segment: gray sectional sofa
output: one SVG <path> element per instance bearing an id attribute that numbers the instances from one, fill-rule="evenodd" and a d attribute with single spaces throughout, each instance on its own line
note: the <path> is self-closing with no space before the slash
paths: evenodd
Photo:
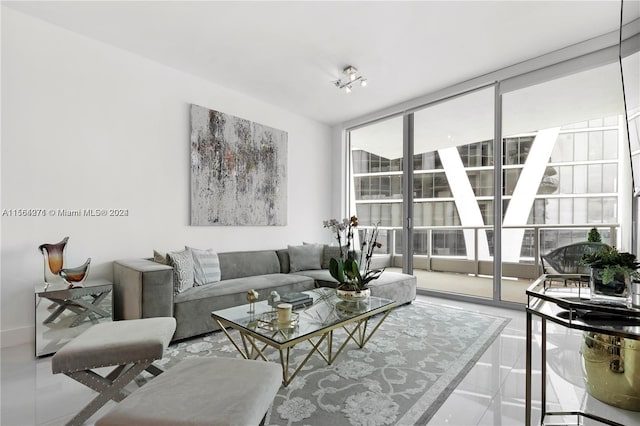
<path id="1" fill-rule="evenodd" d="M 175 317 L 178 325 L 172 340 L 178 340 L 217 330 L 218 326 L 211 317 L 210 312 L 247 303 L 246 294 L 251 288 L 258 292 L 261 300 L 266 300 L 270 292 L 275 290 L 279 293 L 298 292 L 324 286 L 335 287 L 336 283 L 327 269 L 291 270 L 289 250 L 275 250 L 247 251 L 218 253 L 221 277 L 220 282 L 193 287 L 175 295 L 173 267 L 155 262 L 149 259 L 123 259 L 114 262 L 114 320 L 120 320 L 167 316 Z M 416 277 L 409 275 L 386 271 L 370 285 L 372 295 L 392 299 L 401 304 L 410 303 L 416 297 Z"/>

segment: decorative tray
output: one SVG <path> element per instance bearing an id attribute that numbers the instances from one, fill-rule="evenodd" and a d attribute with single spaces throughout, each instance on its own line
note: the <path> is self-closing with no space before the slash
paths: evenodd
<path id="1" fill-rule="evenodd" d="M 291 321 L 286 323 L 278 323 L 278 315 L 277 311 L 271 311 L 262 314 L 258 320 L 258 326 L 271 331 L 275 331 L 295 328 L 298 324 L 299 319 L 299 315 L 296 311 L 291 313 Z"/>

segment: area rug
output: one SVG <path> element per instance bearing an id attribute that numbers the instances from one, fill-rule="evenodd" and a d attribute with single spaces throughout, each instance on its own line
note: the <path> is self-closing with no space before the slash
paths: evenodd
<path id="1" fill-rule="evenodd" d="M 288 387 L 281 388 L 266 416 L 266 425 L 348 425 L 361 426 L 426 424 L 479 358 L 507 324 L 508 319 L 425 302 L 416 302 L 394 309 L 362 350 L 351 341 L 332 365 L 328 365 L 315 353 Z M 157 363 L 168 369 L 182 359 L 193 357 L 241 357 L 222 332 L 215 332 L 208 335 L 172 345 L 167 349 L 165 357 Z M 293 366 L 308 354 L 308 342 L 295 347 L 291 354 Z M 338 347 L 347 334 L 342 330 L 334 332 L 334 347 Z M 269 351 L 267 357 L 275 362 L 280 362 L 277 351 Z M 374 317 L 369 322 L 377 322 L 381 317 Z"/>

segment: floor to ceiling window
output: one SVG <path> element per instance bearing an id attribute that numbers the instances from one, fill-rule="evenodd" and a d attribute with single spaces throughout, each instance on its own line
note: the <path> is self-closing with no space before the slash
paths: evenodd
<path id="1" fill-rule="evenodd" d="M 626 140 L 622 131 L 624 123 L 622 93 L 618 63 L 612 64 L 505 93 L 502 98 L 502 131 L 504 138 L 503 173 L 504 177 L 502 246 L 503 276 L 512 274 L 517 276 L 523 265 L 538 263 L 539 256 L 561 246 L 586 240 L 590 228 L 597 227 L 606 243 L 619 246 L 619 207 L 629 200 L 618 183 L 630 180 L 625 178 L 629 165 L 628 158 L 623 155 Z M 503 292 L 501 299 L 518 302 L 518 294 Z"/>
<path id="2" fill-rule="evenodd" d="M 492 249 L 490 245 L 491 230 L 493 223 L 493 165 L 494 109 L 495 87 L 492 86 L 433 104 L 414 112 L 413 129 L 414 150 L 412 174 L 413 184 L 413 235 L 414 247 L 413 256 L 414 274 L 424 277 L 418 281 L 421 288 L 491 298 L 492 279 L 479 277 L 492 270 Z M 464 281 L 470 274 L 478 279 L 477 285 L 465 285 Z M 456 272 L 456 279 L 442 274 Z"/>
<path id="3" fill-rule="evenodd" d="M 525 288 L 541 273 L 540 256 L 558 247 L 586 239 L 588 231 L 596 226 L 605 241 L 624 250 L 640 249 L 640 243 L 630 238 L 640 227 L 636 197 L 640 194 L 640 46 L 637 30 L 618 45 L 610 44 L 610 34 L 588 42 L 594 49 L 586 54 L 582 46 L 575 48 L 576 55 L 558 60 L 564 53 L 555 52 L 519 65 L 506 72 L 499 71 L 458 85 L 407 109 L 407 102 L 395 115 L 348 129 L 349 179 L 349 214 L 358 214 L 362 227 L 380 226 L 385 243 L 377 258 L 378 266 L 401 269 L 417 276 L 420 289 L 465 297 L 472 296 L 496 301 L 522 303 L 526 301 Z"/>
<path id="4" fill-rule="evenodd" d="M 639 207 L 640 187 L 640 76 L 640 53 L 635 53 L 622 59 L 621 64 L 621 69 L 624 83 L 625 107 L 630 154 L 632 164 L 634 204 L 632 209 L 634 218 L 638 218 L 640 209 Z M 640 238 L 637 237 L 640 233 L 640 221 L 636 219 L 634 230 L 635 241 L 632 241 L 633 253 L 640 253 Z"/>
<path id="5" fill-rule="evenodd" d="M 359 219 L 359 225 L 361 232 L 375 225 L 379 225 L 379 237 L 382 247 L 376 250 L 377 260 L 383 262 L 383 266 L 390 266 L 393 262 L 395 240 L 401 241 L 402 235 L 403 213 L 403 120 L 402 115 L 371 124 L 351 131 L 349 137 L 351 148 L 350 187 L 351 215 L 354 211 Z"/>

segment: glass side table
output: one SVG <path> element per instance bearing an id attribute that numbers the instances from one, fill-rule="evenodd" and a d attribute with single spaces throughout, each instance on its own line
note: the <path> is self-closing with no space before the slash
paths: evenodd
<path id="1" fill-rule="evenodd" d="M 625 418 L 625 423 L 620 423 L 607 418 L 599 413 L 587 412 L 583 410 L 563 411 L 547 411 L 546 391 L 547 383 L 547 322 L 555 323 L 567 328 L 625 339 L 640 340 L 640 309 L 591 302 L 589 289 L 581 285 L 556 287 L 550 284 L 554 281 L 561 282 L 568 279 L 579 283 L 584 276 L 577 274 L 562 274 L 558 275 L 542 275 L 526 290 L 528 300 L 526 308 L 527 323 L 526 328 L 526 382 L 525 425 L 530 426 L 532 421 L 532 362 L 533 336 L 532 325 L 534 316 L 541 318 L 541 415 L 540 424 L 545 424 L 546 417 L 575 417 L 577 425 L 581 425 L 586 418 L 605 424 L 616 426 L 627 424 L 640 424 L 640 412 L 618 409 L 611 406 L 612 410 L 619 410 Z"/>

